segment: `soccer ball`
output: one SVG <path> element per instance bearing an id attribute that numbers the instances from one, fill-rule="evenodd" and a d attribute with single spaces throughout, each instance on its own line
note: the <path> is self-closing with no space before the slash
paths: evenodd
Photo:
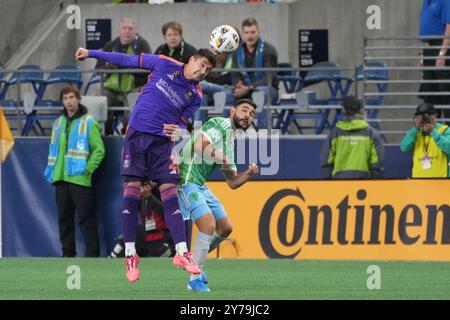
<path id="1" fill-rule="evenodd" d="M 236 50 L 239 45 L 240 40 L 238 32 L 232 27 L 228 25 L 222 25 L 217 27 L 211 32 L 210 39 L 210 44 L 213 49 L 218 53 L 227 52 L 232 52 Z"/>

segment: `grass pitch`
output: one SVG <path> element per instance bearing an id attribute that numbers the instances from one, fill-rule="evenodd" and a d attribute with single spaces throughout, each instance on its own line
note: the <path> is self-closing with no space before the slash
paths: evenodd
<path id="1" fill-rule="evenodd" d="M 134 284 L 129 284 L 125 277 L 125 265 L 118 259 L 9 258 L 1 258 L 0 263 L 0 300 L 15 299 L 79 299 L 83 300 L 98 299 L 129 299 L 200 300 L 204 299 L 239 300 L 344 299 L 450 299 L 450 262 L 397 262 L 375 261 L 310 261 L 288 260 L 208 260 L 205 270 L 210 280 L 209 286 L 212 292 L 202 293 L 188 291 L 186 286 L 188 277 L 187 273 L 172 266 L 171 259 L 165 258 L 148 258 L 140 260 L 141 278 Z M 368 290 L 367 281 L 371 274 L 367 274 L 367 268 L 371 265 L 378 265 L 381 271 L 381 289 Z M 71 264 L 80 267 L 80 289 L 68 290 L 67 283 L 70 275 L 66 272 Z"/>

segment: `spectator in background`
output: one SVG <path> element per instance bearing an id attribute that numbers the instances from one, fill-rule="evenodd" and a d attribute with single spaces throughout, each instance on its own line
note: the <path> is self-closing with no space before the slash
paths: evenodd
<path id="1" fill-rule="evenodd" d="M 278 59 L 277 51 L 273 45 L 267 42 L 261 37 L 258 23 L 256 19 L 252 18 L 247 18 L 242 23 L 241 29 L 242 41 L 238 48 L 233 54 L 233 68 L 273 68 L 277 67 Z M 235 99 L 239 99 L 244 98 L 251 99 L 252 92 L 257 91 L 268 92 L 267 81 L 267 76 L 272 77 L 272 104 L 278 100 L 278 85 L 276 72 L 242 72 L 232 72 L 232 81 L 234 88 L 234 95 Z"/>
<path id="2" fill-rule="evenodd" d="M 117 3 L 115 4 L 122 3 L 148 3 L 148 0 L 112 0 L 112 3 Z"/>
<path id="3" fill-rule="evenodd" d="M 165 43 L 161 45 L 156 49 L 155 54 L 161 54 L 172 58 L 185 64 L 189 62 L 189 58 L 197 53 L 197 50 L 192 46 L 183 40 L 182 34 L 183 36 L 183 29 L 180 23 L 173 21 L 164 24 L 162 28 L 162 33 L 164 37 Z"/>
<path id="4" fill-rule="evenodd" d="M 217 73 L 217 71 L 211 72 L 205 80 L 201 82 L 201 87 L 203 92 L 202 105 L 204 106 L 213 105 L 213 93 L 224 91 L 231 94 L 233 90 L 232 91 L 232 87 L 231 72 L 225 70 Z M 232 54 L 224 52 L 216 54 L 216 69 L 232 69 Z M 233 100 L 229 103 L 232 104 Z"/>
<path id="5" fill-rule="evenodd" d="M 74 218 L 76 209 L 79 215 L 79 222 L 86 244 L 86 257 L 98 257 L 100 252 L 96 219 L 91 184 L 92 175 L 96 170 L 104 157 L 105 151 L 98 123 L 87 112 L 87 108 L 79 102 L 81 98 L 77 88 L 69 86 L 61 90 L 60 99 L 64 107 L 63 114 L 52 124 L 52 136 L 49 149 L 48 164 L 45 170 L 45 176 L 48 182 L 54 185 L 56 190 L 56 201 L 59 217 L 59 230 L 62 247 L 63 257 L 76 257 L 75 226 Z"/>
<path id="6" fill-rule="evenodd" d="M 206 79 L 200 83 L 203 94 L 201 106 L 209 106 L 214 105 L 213 95 L 218 92 L 225 92 L 227 98 L 226 105 L 233 105 L 234 101 L 233 96 L 233 88 L 231 78 L 231 73 L 225 70 L 220 72 L 215 71 L 210 73 Z M 232 54 L 230 53 L 223 52 L 216 54 L 216 68 L 221 69 L 230 69 L 232 66 Z M 199 121 L 206 122 L 207 118 L 207 111 L 199 110 L 195 113 L 194 120 Z M 228 114 L 224 115 L 226 117 L 228 117 Z"/>
<path id="7" fill-rule="evenodd" d="M 413 121 L 414 127 L 408 131 L 401 143 L 400 147 L 403 152 L 408 152 L 413 151 L 413 159 L 412 178 L 444 178 L 449 177 L 450 135 L 450 131 L 447 126 L 437 121 L 436 111 L 433 105 L 428 103 L 422 103 L 417 107 Z"/>
<path id="8" fill-rule="evenodd" d="M 175 253 L 175 249 L 170 232 L 164 220 L 164 208 L 161 200 L 161 196 L 157 184 L 152 182 L 144 182 L 141 188 L 141 193 L 142 197 L 139 212 L 140 223 L 136 231 L 136 251 L 140 257 L 173 257 Z M 114 249 L 108 257 L 125 257 L 124 251 L 125 246 L 122 234 L 117 239 Z"/>
<path id="9" fill-rule="evenodd" d="M 384 156 L 384 146 L 378 134 L 361 115 L 363 106 L 360 100 L 353 96 L 349 96 L 343 100 L 344 117 L 342 121 L 337 122 L 336 126 L 329 134 L 324 142 L 320 160 L 323 178 L 344 179 L 356 179 L 381 178 L 383 174 L 383 169 L 382 165 Z"/>
<path id="10" fill-rule="evenodd" d="M 419 34 L 421 37 L 432 36 L 450 36 L 450 0 L 423 0 L 420 22 Z M 450 56 L 450 51 L 446 48 L 439 49 L 429 48 L 423 50 L 422 57 L 434 57 L 437 59 L 425 59 L 420 61 L 419 65 L 426 67 L 441 67 L 450 66 L 450 60 L 443 59 Z M 419 92 L 441 92 L 450 94 L 450 83 L 445 83 L 421 83 Z M 423 70 L 423 80 L 450 80 L 450 70 Z M 450 95 L 421 95 L 420 97 L 424 102 L 436 105 L 450 105 Z M 450 38 L 446 39 L 422 39 L 426 46 L 450 46 Z M 443 118 L 450 118 L 450 109 L 443 109 Z M 438 117 L 441 117 L 441 110 L 437 110 Z"/>
<path id="11" fill-rule="evenodd" d="M 108 75 L 104 84 L 104 94 L 108 100 L 108 106 L 124 106 L 126 101 L 127 94 L 133 91 L 140 91 L 147 81 L 148 74 L 144 73 L 128 74 L 118 73 Z M 144 53 L 151 53 L 151 49 L 147 41 L 136 33 L 136 24 L 133 19 L 125 18 L 121 18 L 119 25 L 119 36 L 112 41 L 106 43 L 102 50 L 106 52 L 112 52 L 123 53 L 133 55 Z M 120 111 L 108 112 L 108 119 L 105 125 L 105 134 L 110 135 L 114 133 L 115 128 L 111 128 L 115 119 L 125 113 Z M 97 61 L 96 69 L 121 69 L 101 60 Z"/>

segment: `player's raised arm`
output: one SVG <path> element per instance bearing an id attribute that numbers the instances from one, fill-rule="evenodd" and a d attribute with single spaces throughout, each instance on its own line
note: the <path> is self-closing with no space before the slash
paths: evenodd
<path id="1" fill-rule="evenodd" d="M 159 60 L 159 56 L 155 55 L 148 54 L 132 55 L 120 53 L 110 52 L 105 52 L 101 50 L 88 50 L 84 48 L 79 48 L 76 52 L 75 56 L 77 60 L 82 60 L 86 58 L 94 58 L 102 60 L 114 65 L 126 68 L 141 68 L 146 69 L 153 70 L 156 61 Z"/>

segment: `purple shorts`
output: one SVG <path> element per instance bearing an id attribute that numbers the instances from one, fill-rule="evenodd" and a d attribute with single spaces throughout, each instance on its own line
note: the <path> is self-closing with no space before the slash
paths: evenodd
<path id="1" fill-rule="evenodd" d="M 177 155 L 175 153 L 172 157 L 172 151 L 174 147 L 174 143 L 167 138 L 138 131 L 129 127 L 126 134 L 122 150 L 121 167 L 121 175 L 125 178 L 125 182 L 148 180 L 154 181 L 160 185 L 166 183 L 172 183 L 177 184 L 179 179 L 179 169 L 175 160 Z"/>

